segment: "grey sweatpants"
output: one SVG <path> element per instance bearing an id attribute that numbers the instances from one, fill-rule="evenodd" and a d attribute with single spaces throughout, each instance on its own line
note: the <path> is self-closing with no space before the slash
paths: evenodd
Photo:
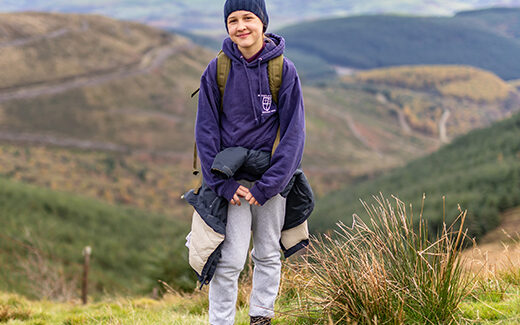
<path id="1" fill-rule="evenodd" d="M 280 257 L 280 246 L 279 242 L 284 221 L 286 199 L 279 194 L 269 200 L 262 206 L 252 206 L 241 197 L 241 206 L 229 204 L 225 239 L 222 245 L 222 255 L 209 286 L 209 320 L 211 325 L 227 325 L 234 324 L 238 287 L 239 274 L 243 270 L 249 249 L 251 230 L 253 234 L 253 249 L 251 254 L 254 265 L 252 294 L 251 292 L 249 315 L 274 317 L 274 305 L 279 288 L 281 264 Z"/>

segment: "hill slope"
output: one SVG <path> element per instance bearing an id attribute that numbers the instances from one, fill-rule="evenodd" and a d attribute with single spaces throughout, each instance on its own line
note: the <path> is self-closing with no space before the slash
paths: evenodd
<path id="1" fill-rule="evenodd" d="M 3 143 L 0 159 L 0 175 L 50 188 L 99 198 L 108 202 L 125 204 L 186 219 L 190 216 L 187 206 L 178 199 L 181 193 L 195 185 L 196 180 L 190 176 L 193 129 L 196 101 L 189 96 L 198 86 L 200 75 L 214 54 L 196 46 L 184 38 L 134 23 L 120 22 L 101 16 L 34 13 L 1 14 L 0 23 L 4 31 L 1 50 L 11 54 L 0 58 L 5 76 L 13 77 L 0 79 L 0 139 Z M 304 88 L 308 131 L 304 166 L 318 193 L 322 194 L 354 178 L 401 165 L 414 158 L 436 149 L 440 144 L 438 126 L 444 110 L 449 109 L 452 115 L 446 121 L 446 139 L 450 138 L 504 117 L 518 101 L 508 99 L 482 103 L 455 98 L 406 85 L 379 85 L 366 80 L 358 79 Z M 498 86 L 503 82 L 497 78 L 490 83 Z"/>
<path id="2" fill-rule="evenodd" d="M 0 139 L 4 144 L 0 158 L 3 162 L 0 171 L 5 176 L 51 188 L 76 192 L 113 202 L 130 204 L 145 209 L 180 216 L 186 212 L 178 199 L 181 193 L 190 187 L 190 163 L 196 102 L 188 95 L 198 87 L 200 75 L 214 54 L 194 45 L 185 38 L 135 23 L 117 21 L 101 16 L 87 15 L 32 13 L 0 14 L 0 28 L 6 32 L 2 33 L 0 65 L 3 71 L 0 77 Z"/>
<path id="3" fill-rule="evenodd" d="M 353 212 L 364 216 L 359 199 L 370 201 L 370 196 L 382 192 L 387 197 L 392 193 L 405 202 L 413 202 L 413 210 L 417 216 L 421 208 L 421 195 L 426 193 L 426 203 L 424 209 L 424 216 L 433 227 L 440 227 L 444 218 L 438 211 L 443 211 L 443 197 L 446 197 L 446 220 L 449 224 L 457 214 L 457 204 L 470 212 L 467 221 L 471 236 L 483 234 L 491 230 L 499 224 L 499 212 L 520 205 L 520 115 L 517 114 L 511 118 L 497 123 L 488 128 L 476 130 L 460 137 L 431 155 L 421 158 L 376 179 L 367 181 L 360 181 L 331 194 L 319 201 L 311 223 L 315 231 L 324 230 L 333 226 L 338 219 L 350 224 Z"/>
<path id="4" fill-rule="evenodd" d="M 520 14 L 520 8 L 491 8 L 487 9 L 468 11 L 463 11 L 456 14 L 455 17 L 458 21 L 464 22 L 468 24 L 476 24 L 485 29 L 491 29 L 505 36 L 517 39 L 520 39 L 520 22 L 519 18 Z"/>
<path id="5" fill-rule="evenodd" d="M 520 41 L 514 37 L 515 23 L 520 17 L 520 11 L 515 9 L 505 10 L 494 13 L 493 19 L 498 20 L 503 18 L 502 25 L 480 16 L 472 15 L 464 15 L 447 18 L 380 15 L 350 17 L 309 22 L 284 28 L 279 32 L 286 38 L 289 50 L 319 58 L 327 62 L 332 66 L 340 66 L 358 69 L 365 69 L 401 65 L 436 64 L 461 64 L 474 66 L 491 71 L 505 79 L 514 79 L 520 77 L 520 67 L 517 63 L 517 59 L 520 55 Z"/>
<path id="6" fill-rule="evenodd" d="M 0 290 L 12 291 L 38 298 L 66 299 L 68 294 L 78 298 L 82 268 L 82 251 L 85 246 L 92 246 L 89 292 L 95 296 L 107 293 L 130 294 L 147 293 L 157 286 L 157 280 L 162 279 L 179 288 L 192 289 L 195 284 L 193 272 L 188 266 L 184 243 L 184 238 L 188 231 L 188 225 L 172 218 L 139 210 L 109 205 L 100 201 L 43 189 L 0 178 L 0 246 Z"/>

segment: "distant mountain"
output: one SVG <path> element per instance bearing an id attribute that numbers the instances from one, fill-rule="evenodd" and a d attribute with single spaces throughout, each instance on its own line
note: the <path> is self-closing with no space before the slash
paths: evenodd
<path id="1" fill-rule="evenodd" d="M 470 65 L 491 71 L 506 80 L 520 78 L 520 66 L 517 61 L 520 56 L 520 41 L 517 37 L 520 18 L 520 9 L 491 9 L 474 12 L 461 13 L 454 17 L 447 18 L 431 17 L 418 17 L 387 15 L 362 16 L 315 21 L 296 25 L 282 29 L 280 33 L 285 36 L 288 46 L 288 56 L 295 52 L 296 65 L 304 70 L 314 69 L 314 75 L 319 75 L 315 67 L 306 62 L 318 59 L 323 68 L 325 76 L 329 68 L 336 66 L 358 69 L 366 69 L 402 65 L 439 64 L 459 64 Z M 307 57 L 306 61 L 297 59 Z"/>
<path id="2" fill-rule="evenodd" d="M 205 0 L 190 1 L 186 0 L 169 1 L 165 0 L 109 0 L 5 0 L 0 3 L 0 11 L 18 11 L 22 10 L 88 13 L 97 13 L 120 19 L 137 21 L 160 27 L 180 29 L 200 33 L 222 36 L 225 32 L 222 16 L 223 1 Z M 495 6 L 520 6 L 520 0 L 458 0 L 454 1 L 438 0 L 429 1 L 413 0 L 396 0 L 392 1 L 372 0 L 360 1 L 346 0 L 328 0 L 320 1 L 298 0 L 266 0 L 271 20 L 271 31 L 289 24 L 293 24 L 305 20 L 311 20 L 350 15 L 393 13 L 425 15 L 451 15 L 458 11 Z"/>
<path id="3" fill-rule="evenodd" d="M 520 39 L 520 8 L 494 8 L 490 9 L 457 12 L 455 18 L 459 21 L 469 24 L 475 24 L 479 25 L 484 29 L 490 29 L 504 36 L 513 38 Z"/>

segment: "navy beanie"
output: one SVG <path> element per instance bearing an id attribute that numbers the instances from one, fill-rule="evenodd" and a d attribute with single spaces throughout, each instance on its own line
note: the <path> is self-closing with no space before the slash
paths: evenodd
<path id="1" fill-rule="evenodd" d="M 224 18 L 226 29 L 227 31 L 227 19 L 230 14 L 235 11 L 242 10 L 248 11 L 253 13 L 262 21 L 264 26 L 263 31 L 265 32 L 267 28 L 269 20 L 266 9 L 265 2 L 264 0 L 226 0 L 224 7 Z"/>

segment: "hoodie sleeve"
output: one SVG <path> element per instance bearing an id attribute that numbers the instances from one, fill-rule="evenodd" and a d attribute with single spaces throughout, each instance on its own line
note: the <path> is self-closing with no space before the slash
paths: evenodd
<path id="1" fill-rule="evenodd" d="M 271 159 L 271 166 L 255 184 L 250 191 L 258 202 L 262 205 L 269 199 L 282 191 L 288 183 L 301 162 L 302 158 L 305 141 L 305 122 L 303 98 L 300 81 L 294 66 L 289 60 L 285 59 L 282 84 L 279 94 L 278 111 L 280 122 L 280 142 L 274 154 Z"/>
<path id="2" fill-rule="evenodd" d="M 220 152 L 221 147 L 220 124 L 220 115 L 219 111 L 220 101 L 220 92 L 216 83 L 216 58 L 208 66 L 201 78 L 198 107 L 195 128 L 195 138 L 204 181 L 214 192 L 230 201 L 240 185 L 232 178 L 226 179 L 222 179 L 211 173 L 211 167 L 216 155 Z"/>

